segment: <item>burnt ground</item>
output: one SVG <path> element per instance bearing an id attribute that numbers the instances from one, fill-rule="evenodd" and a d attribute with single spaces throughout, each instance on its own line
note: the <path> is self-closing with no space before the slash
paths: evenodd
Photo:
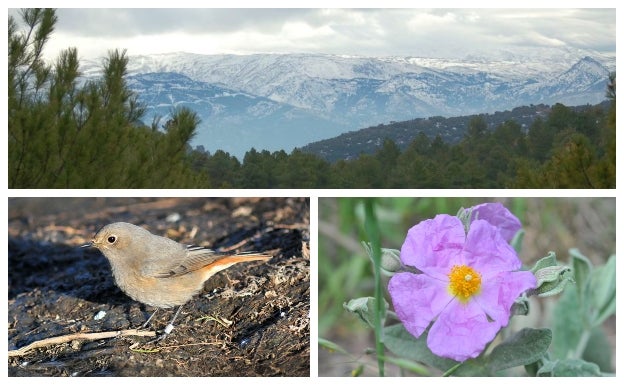
<path id="1" fill-rule="evenodd" d="M 124 221 L 145 227 L 153 233 L 171 238 L 183 243 L 206 246 L 219 250 L 262 251 L 275 256 L 268 262 L 240 263 L 218 273 L 206 282 L 204 292 L 185 305 L 170 336 L 159 343 L 148 343 L 153 337 L 126 336 L 89 341 L 79 340 L 37 348 L 23 355 L 8 358 L 8 376 L 310 376 L 310 341 L 309 198 L 9 198 L 8 295 L 8 348 L 13 350 L 50 337 L 86 333 L 135 329 L 145 322 L 155 309 L 131 300 L 115 285 L 108 262 L 97 250 L 78 248 L 90 240 L 100 227 L 111 222 Z M 173 315 L 173 310 L 160 310 L 148 330 L 163 330 Z M 95 316 L 101 311 L 106 312 L 102 319 Z"/>

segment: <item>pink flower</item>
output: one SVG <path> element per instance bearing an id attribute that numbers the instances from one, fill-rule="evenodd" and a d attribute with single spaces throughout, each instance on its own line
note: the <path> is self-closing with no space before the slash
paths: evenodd
<path id="1" fill-rule="evenodd" d="M 408 332 L 418 338 L 433 323 L 427 336 L 427 345 L 434 354 L 460 361 L 477 357 L 494 338 L 500 329 L 509 323 L 511 305 L 521 293 L 536 286 L 536 279 L 530 271 L 519 271 L 521 263 L 512 247 L 508 243 L 499 228 L 484 219 L 473 220 L 467 235 L 461 222 L 456 216 L 438 215 L 433 219 L 425 220 L 410 229 L 401 250 L 402 264 L 417 268 L 421 273 L 404 272 L 395 274 L 390 281 L 388 287 L 396 313 Z M 476 212 L 492 214 L 492 212 L 479 210 Z M 505 216 L 495 215 L 494 219 Z"/>
<path id="2" fill-rule="evenodd" d="M 472 207 L 471 220 L 481 219 L 485 220 L 499 229 L 504 239 L 509 243 L 515 235 L 522 227 L 520 220 L 516 217 L 505 207 L 500 203 L 484 203 Z"/>

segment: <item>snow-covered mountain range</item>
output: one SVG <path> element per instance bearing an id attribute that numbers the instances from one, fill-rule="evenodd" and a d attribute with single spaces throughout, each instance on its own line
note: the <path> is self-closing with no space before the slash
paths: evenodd
<path id="1" fill-rule="evenodd" d="M 203 120 L 193 143 L 213 152 L 219 148 L 241 158 L 249 148 L 288 151 L 311 142 L 339 135 L 344 132 L 383 123 L 432 116 L 452 116 L 491 112 L 537 103 L 575 105 L 601 102 L 604 98 L 609 71 L 615 70 L 615 57 L 594 52 L 532 50 L 532 54 L 503 52 L 489 59 L 473 56 L 462 60 L 406 57 L 371 58 L 308 54 L 206 55 L 179 53 L 129 57 L 129 85 L 149 107 L 145 123 L 150 124 L 154 115 L 167 116 L 172 107 L 184 105 L 196 111 Z M 82 69 L 87 77 L 99 74 L 99 62 L 87 62 Z"/>

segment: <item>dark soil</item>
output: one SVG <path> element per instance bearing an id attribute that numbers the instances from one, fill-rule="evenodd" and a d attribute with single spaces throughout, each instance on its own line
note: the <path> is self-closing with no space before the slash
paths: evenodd
<path id="1" fill-rule="evenodd" d="M 97 250 L 78 248 L 90 240 L 98 229 L 111 222 L 124 221 L 145 227 L 153 233 L 171 238 L 183 243 L 207 246 L 218 250 L 261 251 L 275 256 L 269 261 L 238 264 L 218 273 L 206 282 L 205 291 L 184 306 L 171 335 L 158 343 L 148 343 L 153 337 L 127 336 L 90 341 L 78 340 L 34 349 L 24 355 L 8 358 L 8 376 L 310 376 L 310 339 L 309 200 L 305 198 L 9 198 L 8 295 L 8 350 L 21 348 L 33 342 L 56 336 L 140 328 L 155 309 L 131 300 L 115 285 L 108 262 Z M 148 328 L 161 332 L 173 315 L 173 310 L 160 310 Z M 102 319 L 95 316 L 101 311 L 106 312 Z"/>

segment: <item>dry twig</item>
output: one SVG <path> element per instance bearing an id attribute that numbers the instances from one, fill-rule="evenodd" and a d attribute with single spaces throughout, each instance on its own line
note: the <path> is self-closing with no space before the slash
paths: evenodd
<path id="1" fill-rule="evenodd" d="M 8 357 L 22 356 L 26 354 L 32 349 L 44 347 L 57 344 L 65 343 L 76 340 L 94 340 L 118 337 L 119 336 L 128 336 L 132 335 L 153 337 L 157 334 L 153 331 L 143 331 L 136 329 L 132 329 L 128 330 L 114 331 L 109 332 L 87 333 L 77 333 L 49 338 L 37 341 L 30 344 L 19 349 L 8 351 Z"/>

